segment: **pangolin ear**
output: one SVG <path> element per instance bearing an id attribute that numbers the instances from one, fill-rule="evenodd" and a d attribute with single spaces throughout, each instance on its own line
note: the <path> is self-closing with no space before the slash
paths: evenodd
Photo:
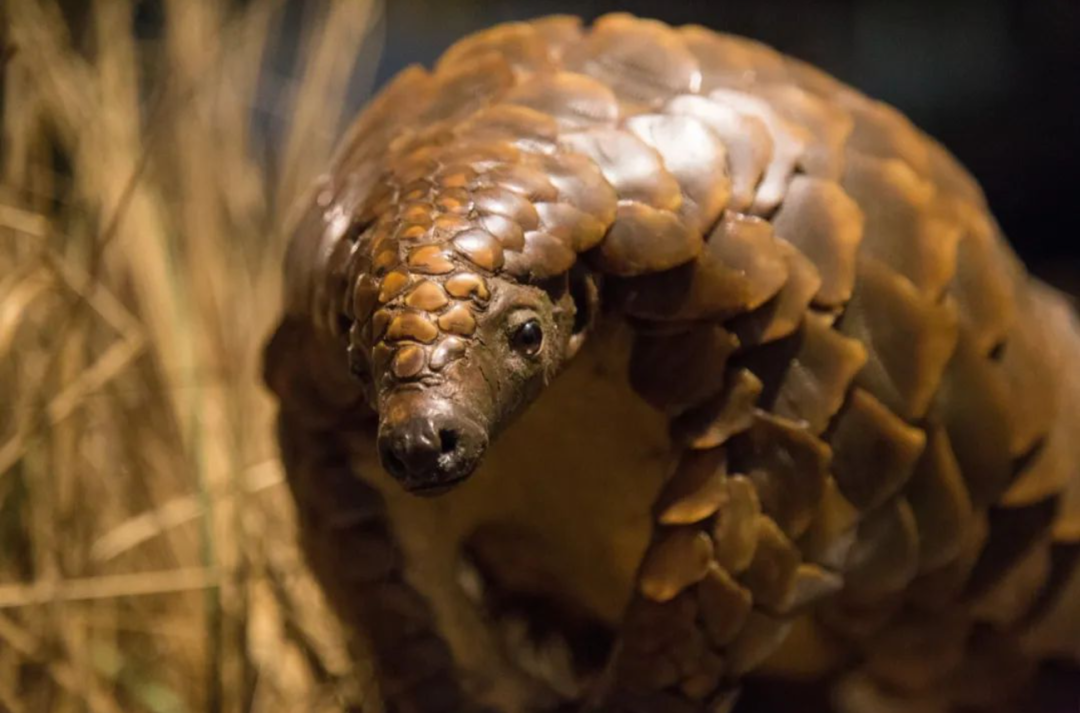
<path id="1" fill-rule="evenodd" d="M 566 355 L 567 360 L 573 358 L 584 343 L 596 319 L 599 307 L 599 289 L 594 275 L 578 263 L 571 271 L 569 277 L 569 293 L 575 308 L 575 314 L 571 337 L 568 343 Z"/>

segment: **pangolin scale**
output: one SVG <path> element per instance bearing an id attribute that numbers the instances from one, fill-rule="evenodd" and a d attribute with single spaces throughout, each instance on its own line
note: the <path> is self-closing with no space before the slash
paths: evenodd
<path id="1" fill-rule="evenodd" d="M 280 442 L 309 558 L 335 609 L 376 667 L 382 699 L 390 712 L 580 710 L 689 713 L 732 710 L 745 677 L 769 676 L 827 681 L 839 711 L 1006 709 L 1040 660 L 1080 657 L 1080 329 L 1066 300 L 1028 275 L 1006 243 L 977 185 L 950 154 L 898 113 L 799 61 L 748 39 L 616 14 L 590 25 L 564 15 L 494 27 L 457 42 L 430 72 L 414 66 L 400 73 L 361 114 L 292 226 L 285 315 L 266 352 L 266 380 L 280 398 Z M 548 626 L 593 633 L 556 637 L 572 660 L 529 664 L 506 642 L 493 601 L 544 602 Z"/>

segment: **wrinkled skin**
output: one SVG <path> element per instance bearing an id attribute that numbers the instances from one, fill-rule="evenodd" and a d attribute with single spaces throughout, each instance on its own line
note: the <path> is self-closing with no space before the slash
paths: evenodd
<path id="1" fill-rule="evenodd" d="M 551 381 L 584 340 L 584 335 L 572 333 L 576 311 L 565 280 L 547 290 L 502 279 L 490 281 L 491 301 L 477 319 L 476 333 L 460 358 L 449 364 L 441 374 L 415 382 L 401 383 L 388 372 L 388 365 L 376 365 L 366 377 L 376 383 L 375 409 L 379 414 L 378 441 L 382 466 L 407 489 L 417 494 L 438 495 L 469 477 L 478 466 L 490 441 Z M 526 342 L 521 330 L 528 329 L 533 340 Z"/>
<path id="2" fill-rule="evenodd" d="M 948 153 L 895 112 L 814 69 L 752 41 L 613 14 L 587 28 L 565 16 L 501 26 L 462 40 L 430 72 L 408 68 L 361 115 L 295 226 L 286 265 L 286 316 L 267 350 L 266 379 L 281 400 L 279 438 L 309 560 L 345 626 L 368 637 L 387 709 L 419 713 L 590 708 L 628 713 L 729 711 L 742 681 L 754 675 L 818 682 L 842 711 L 1031 709 L 1014 702 L 1043 658 L 1080 659 L 1080 474 L 1080 330 L 1066 301 L 1028 276 L 998 231 L 977 185 Z M 533 651 L 507 646 L 499 605 L 531 603 L 530 631 L 549 628 L 576 668 L 570 672 Z"/>

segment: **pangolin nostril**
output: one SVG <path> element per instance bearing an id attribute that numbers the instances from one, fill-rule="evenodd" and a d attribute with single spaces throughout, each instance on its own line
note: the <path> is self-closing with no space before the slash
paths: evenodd
<path id="1" fill-rule="evenodd" d="M 395 452 L 394 448 L 383 442 L 380 449 L 380 456 L 383 466 L 392 476 L 400 478 L 406 474 L 406 465 L 402 458 Z"/>
<path id="2" fill-rule="evenodd" d="M 441 447 L 441 453 L 446 454 L 453 453 L 457 448 L 459 441 L 459 436 L 457 431 L 449 429 L 439 429 L 439 435 Z"/>
<path id="3" fill-rule="evenodd" d="M 377 448 L 383 469 L 411 492 L 428 495 L 441 493 L 443 488 L 465 479 L 476 467 L 487 443 L 486 435 L 474 421 L 462 415 L 453 404 L 412 393 L 398 397 L 384 407 L 385 414 L 377 438 Z"/>

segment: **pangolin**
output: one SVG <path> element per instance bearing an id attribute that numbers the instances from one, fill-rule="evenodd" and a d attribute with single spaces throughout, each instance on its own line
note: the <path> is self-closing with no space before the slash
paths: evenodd
<path id="1" fill-rule="evenodd" d="M 453 44 L 431 71 L 413 66 L 398 74 L 361 114 L 292 222 L 284 316 L 266 351 L 266 380 L 280 400 L 279 440 L 307 557 L 346 629 L 368 648 L 387 710 L 398 712 L 588 710 L 681 713 L 732 710 L 744 680 L 826 681 L 839 710 L 986 710 L 1014 699 L 1040 661 L 1080 656 L 1080 328 L 1067 300 L 1028 275 L 1005 241 L 976 182 L 949 153 L 899 114 L 810 66 L 748 39 L 614 13 L 587 25 L 566 15 L 496 26 Z"/>

